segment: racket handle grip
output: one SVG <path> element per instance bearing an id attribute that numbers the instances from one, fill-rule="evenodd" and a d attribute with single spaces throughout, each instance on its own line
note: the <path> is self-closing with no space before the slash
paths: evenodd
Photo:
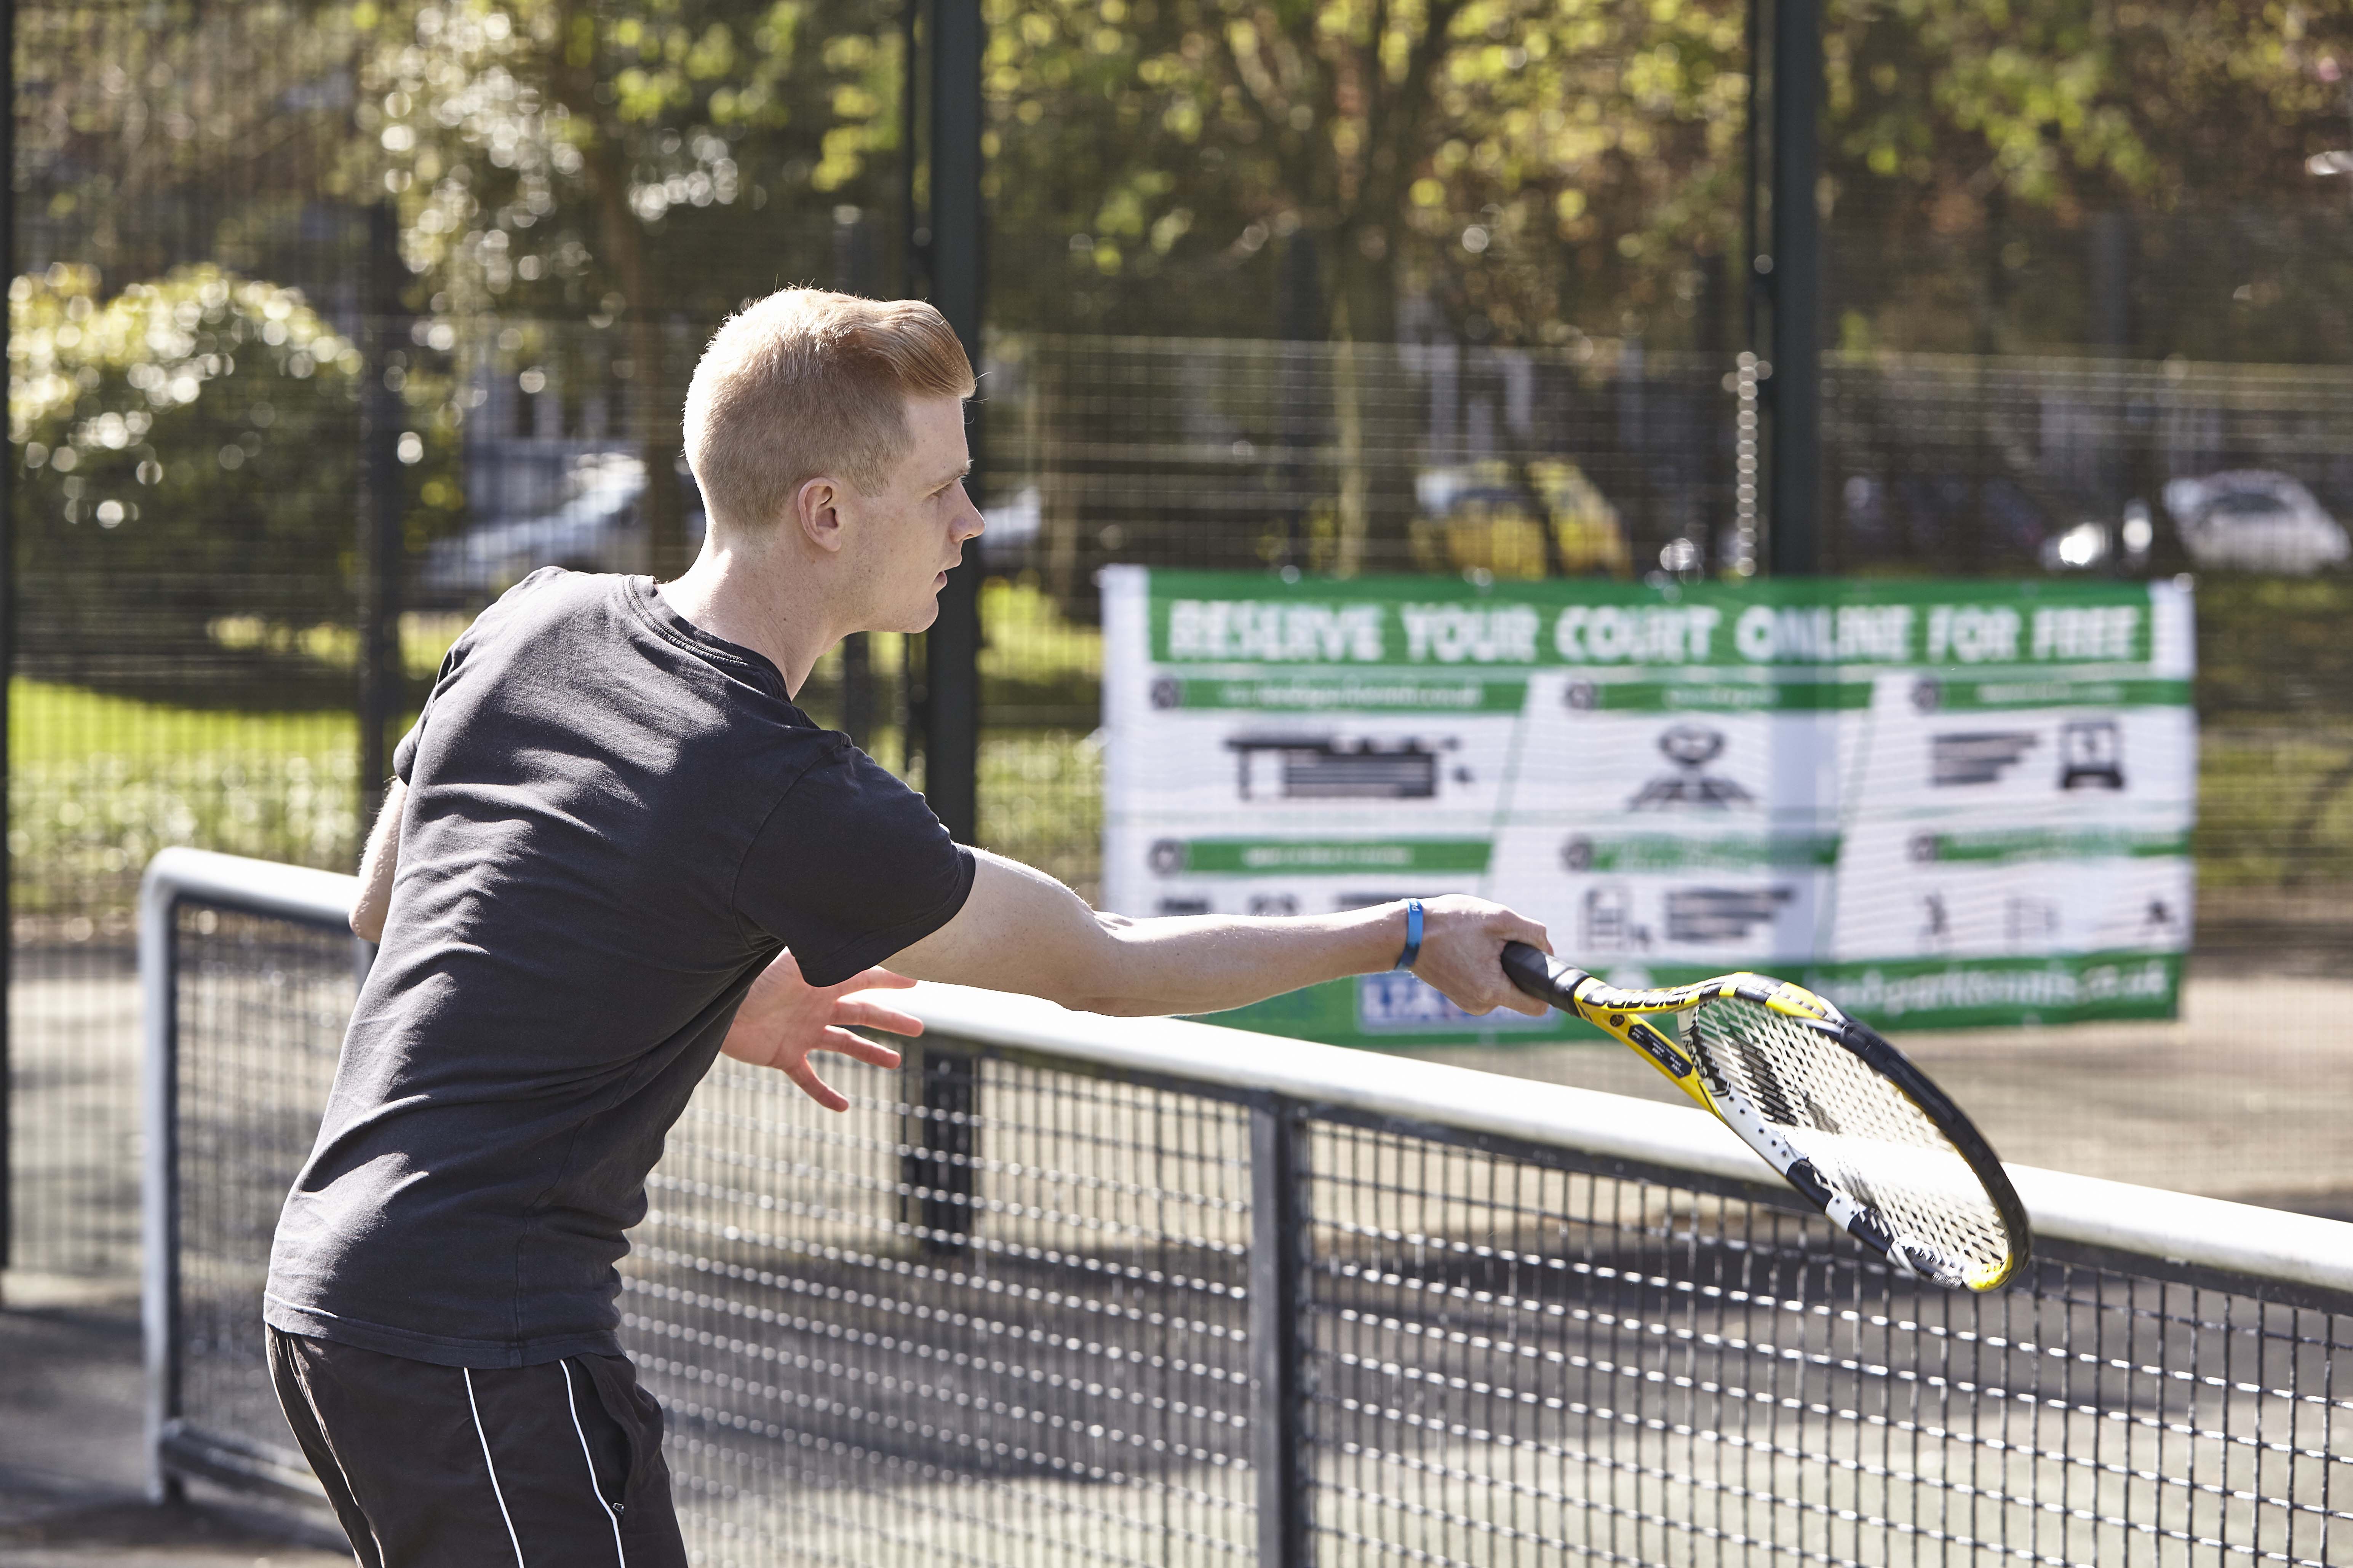
<path id="1" fill-rule="evenodd" d="M 1504 944 L 1501 963 L 1511 982 L 1522 992 L 1567 1013 L 1577 1013 L 1574 992 L 1590 974 L 1560 960 L 1550 958 L 1530 944 L 1514 942 Z"/>

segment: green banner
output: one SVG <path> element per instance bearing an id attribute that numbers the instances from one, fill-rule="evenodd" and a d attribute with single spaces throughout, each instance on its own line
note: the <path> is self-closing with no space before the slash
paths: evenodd
<path id="1" fill-rule="evenodd" d="M 1335 875 L 1363 872 L 1427 873 L 1479 876 L 1487 870 L 1493 847 L 1487 839 L 1335 840 L 1198 838 L 1177 845 L 1176 867 L 1187 872 L 1252 875 Z"/>
<path id="2" fill-rule="evenodd" d="M 1837 864 L 1841 840 L 1838 835 L 1795 835 L 1706 837 L 1662 834 L 1613 835 L 1598 833 L 1573 835 L 1561 849 L 1566 868 L 1582 873 L 1682 872 L 1715 869 L 1753 870 L 1783 868 L 1831 868 Z"/>
<path id="3" fill-rule="evenodd" d="M 2179 953 L 2125 952 L 2021 959 L 2013 958 L 1811 964 L 1786 975 L 1892 1036 L 1912 1031 L 2170 1018 L 2174 1016 L 2183 959 Z M 1368 1047 L 1588 1040 L 1600 1048 L 1620 1048 L 1599 1031 L 1555 1011 L 1537 1020 L 1506 1011 L 1477 1017 L 1452 1007 L 1438 992 L 1409 975 L 1370 975 L 1310 987 L 1252 1006 L 1203 1016 L 1202 1022 L 1335 1044 Z M 1711 977 L 1712 971 L 1662 964 L 1643 970 L 1643 984 L 1669 987 Z"/>
<path id="4" fill-rule="evenodd" d="M 2125 582 L 1936 583 L 1881 580 L 1798 579 L 1738 584 L 1649 585 L 1560 579 L 1472 586 L 1425 578 L 1284 581 L 1233 574 L 1154 573 L 1150 652 L 1160 664 L 1314 667 L 1784 667 L 1930 665 L 1959 668 L 2128 664 L 2149 658 L 2153 631 L 2147 586 Z"/>
<path id="5" fill-rule="evenodd" d="M 2189 835 L 2182 831 L 2137 832 L 2123 830 L 2082 830 L 1990 829 L 1920 835 L 1914 842 L 1914 858 L 1926 862 L 1956 863 L 2013 863 L 2028 861 L 2186 857 L 2190 851 Z"/>
<path id="6" fill-rule="evenodd" d="M 2170 1016 L 2193 902 L 2197 772 L 2194 612 L 2188 580 L 1460 581 L 1440 576 L 1316 580 L 1112 566 L 1101 576 L 1106 654 L 1104 906 L 1130 916 L 1334 914 L 1381 900 L 1469 893 L 1514 909 L 1589 967 L 1664 983 L 1751 968 L 1818 986 L 1872 1022 L 1907 1029 Z M 1249 1026 L 1356 1044 L 1573 1038 L 1567 1024 L 1467 1016 L 1409 975 L 1321 986 L 1228 1016 Z"/>
<path id="7" fill-rule="evenodd" d="M 1602 711 L 1694 711 L 1715 712 L 1834 710 L 1868 709 L 1873 692 L 1870 682 L 1825 682 L 1767 679 L 1746 681 L 1695 680 L 1665 682 L 1609 680 L 1572 685 L 1567 698 L 1571 704 Z"/>
<path id="8" fill-rule="evenodd" d="M 1291 711 L 1451 712 L 1516 712 L 1525 704 L 1526 682 L 1522 679 L 1479 679 L 1403 672 L 1390 679 L 1285 677 L 1243 679 L 1183 679 L 1171 682 L 1175 700 L 1166 705 L 1188 709 Z"/>
<path id="9" fill-rule="evenodd" d="M 2003 1025 L 2054 1025 L 2102 1020 L 2171 1018 L 2174 1015 L 2184 955 L 2175 952 L 2124 952 L 2015 958 L 1815 963 L 1805 968 L 1799 981 L 1883 1030 L 1960 1028 Z"/>
<path id="10" fill-rule="evenodd" d="M 1923 706 L 1958 711 L 2033 708 L 2150 706 L 2189 706 L 2192 700 L 2191 683 L 2186 680 L 2010 679 L 1999 680 L 1949 679 L 1925 683 L 1915 699 Z"/>

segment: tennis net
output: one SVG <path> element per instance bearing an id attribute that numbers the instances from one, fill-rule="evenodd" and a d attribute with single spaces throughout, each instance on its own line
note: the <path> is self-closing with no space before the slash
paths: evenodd
<path id="1" fill-rule="evenodd" d="M 1896 1279 L 1750 1171 L 1747 1152 L 1697 1112 L 1169 1021 L 1106 1021 L 1011 998 L 928 986 L 913 994 L 930 1031 L 907 1071 L 835 1067 L 851 1110 L 828 1115 L 778 1077 L 723 1060 L 671 1136 L 624 1273 L 625 1342 L 667 1412 L 680 1508 L 698 1563 L 1078 1564 L 1912 1563 L 2341 1563 L 2353 1560 L 2353 1226 L 2045 1173 L 2015 1173 L 2040 1229 L 2038 1258 L 2007 1291 L 1969 1298 Z M 276 1207 L 312 1135 L 355 983 L 344 879 L 175 849 L 150 870 L 142 936 L 149 997 L 150 1319 L 157 1487 L 191 1476 L 299 1494 L 306 1485 L 261 1367 L 259 1296 Z"/>

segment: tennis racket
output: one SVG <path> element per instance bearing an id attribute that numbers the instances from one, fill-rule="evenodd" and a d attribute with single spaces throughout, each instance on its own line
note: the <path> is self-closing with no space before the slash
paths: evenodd
<path id="1" fill-rule="evenodd" d="M 1669 989 L 1622 990 L 1515 942 L 1504 948 L 1503 965 L 1518 989 L 1599 1027 L 1642 1056 L 1699 1105 L 1717 1116 L 1819 1210 L 1902 1272 L 1950 1288 L 1988 1290 L 2002 1285 L 2029 1257 L 2031 1235 L 2024 1209 L 1992 1148 L 1934 1081 L 1879 1035 L 1804 988 L 1758 974 L 1736 973 Z"/>

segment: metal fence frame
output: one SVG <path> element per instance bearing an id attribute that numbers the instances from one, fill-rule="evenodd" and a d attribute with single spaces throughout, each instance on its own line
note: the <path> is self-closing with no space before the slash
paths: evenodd
<path id="1" fill-rule="evenodd" d="M 1309 1224 L 1305 1131 L 1313 1121 L 1348 1125 L 1597 1175 L 1651 1180 L 1778 1209 L 1810 1213 L 1704 1112 L 1582 1089 L 1168 1019 L 1105 1020 L 1033 999 L 927 984 L 896 1000 L 954 1047 L 968 1073 L 981 1058 L 1164 1089 L 1246 1107 L 1250 1112 L 1251 1227 L 1248 1272 L 1250 1462 L 1255 1473 L 1258 1561 L 1293 1568 L 1310 1560 L 1312 1479 L 1304 1470 L 1307 1403 L 1300 1329 L 1306 1283 L 1301 1237 Z M 357 886 L 354 878 L 174 847 L 152 861 L 142 884 L 139 935 L 145 1037 L 143 1068 L 146 1336 L 151 1492 L 171 1496 L 185 1478 L 317 1499 L 316 1485 L 297 1462 L 195 1429 L 181 1420 L 175 1083 L 176 910 L 184 901 L 340 932 Z M 2353 1224 L 2016 1165 L 2010 1172 L 2035 1223 L 2038 1256 L 2334 1313 L 2353 1313 Z"/>

